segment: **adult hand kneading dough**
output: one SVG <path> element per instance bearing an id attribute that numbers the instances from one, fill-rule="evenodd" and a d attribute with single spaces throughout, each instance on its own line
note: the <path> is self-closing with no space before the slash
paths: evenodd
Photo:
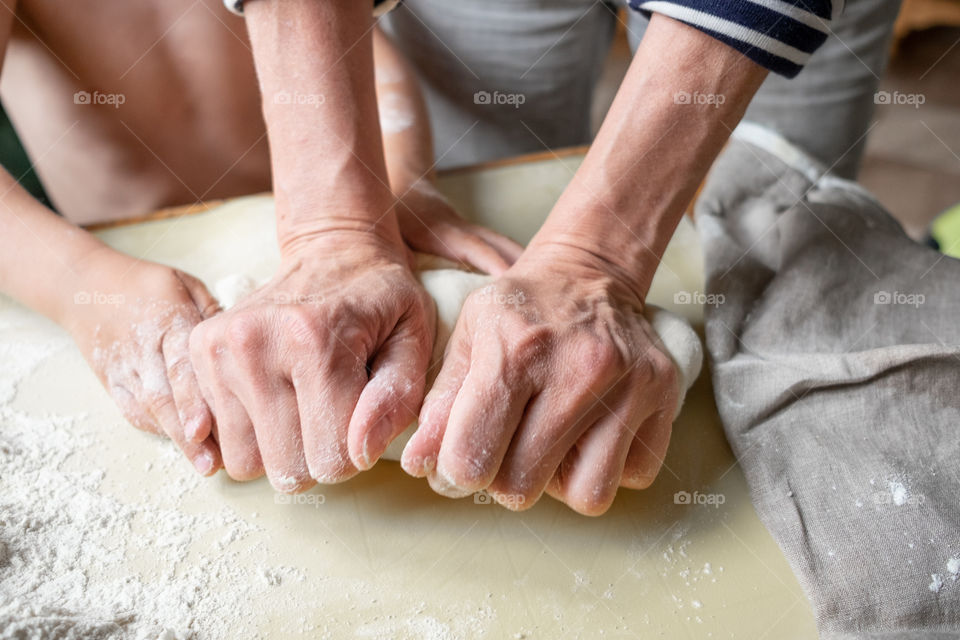
<path id="1" fill-rule="evenodd" d="M 432 358 L 433 364 L 440 361 L 464 303 L 469 295 L 494 281 L 492 276 L 464 271 L 453 267 L 452 263 L 428 256 L 419 256 L 419 279 L 437 305 L 437 326 Z M 701 371 L 703 355 L 699 338 L 687 321 L 672 313 L 651 305 L 646 305 L 644 316 L 660 339 L 666 352 L 671 358 L 676 368 L 679 391 L 674 417 L 679 414 L 686 393 Z M 244 275 L 233 275 L 220 280 L 214 287 L 215 294 L 225 308 L 229 308 L 256 288 L 256 281 Z M 415 421 L 388 446 L 381 458 L 399 462 L 406 445 L 418 427 Z M 432 376 L 428 381 L 428 391 L 440 367 L 431 367 Z M 449 497 L 463 497 L 459 494 Z"/>

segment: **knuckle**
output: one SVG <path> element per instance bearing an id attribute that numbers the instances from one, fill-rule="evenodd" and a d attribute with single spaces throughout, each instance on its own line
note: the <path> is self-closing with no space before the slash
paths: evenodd
<path id="1" fill-rule="evenodd" d="M 150 290 L 161 290 L 168 291 L 172 289 L 178 290 L 183 287 L 183 283 L 177 276 L 177 272 L 172 268 L 157 264 L 149 265 L 144 277 L 146 285 L 154 288 Z"/>
<path id="2" fill-rule="evenodd" d="M 308 307 L 291 307 L 286 314 L 285 321 L 288 338 L 294 346 L 309 349 L 315 347 L 319 340 L 320 336 L 319 328 L 315 313 Z"/>
<path id="3" fill-rule="evenodd" d="M 171 383 L 179 382 L 190 376 L 192 372 L 192 366 L 188 357 L 177 357 L 167 363 L 168 377 Z"/>
<path id="4" fill-rule="evenodd" d="M 677 375 L 675 367 L 671 359 L 658 348 L 652 347 L 644 355 L 639 358 L 636 364 L 636 369 L 643 382 L 648 385 L 658 386 L 664 390 L 677 386 Z"/>
<path id="5" fill-rule="evenodd" d="M 662 407 L 670 407 L 666 411 L 668 420 L 672 420 L 672 411 L 678 400 L 680 381 L 678 372 L 673 360 L 659 349 L 655 349 L 651 359 L 651 365 L 653 381 L 662 394 Z"/>
<path id="6" fill-rule="evenodd" d="M 626 365 L 626 360 L 623 353 L 610 340 L 597 340 L 591 342 L 585 355 L 597 370 L 604 371 L 620 371 L 624 369 Z"/>
<path id="7" fill-rule="evenodd" d="M 171 410 L 175 411 L 176 407 L 174 399 L 172 395 L 165 393 L 159 393 L 155 394 L 151 394 L 148 403 L 151 411 L 156 415 L 162 415 Z"/>
<path id="8" fill-rule="evenodd" d="M 254 318 L 246 314 L 238 314 L 232 318 L 226 328 L 226 337 L 229 345 L 243 352 L 250 352 L 258 350 L 262 344 L 263 338 L 259 322 Z"/>
<path id="9" fill-rule="evenodd" d="M 550 342 L 549 332 L 543 328 L 535 327 L 528 327 L 514 333 L 511 337 L 507 349 L 507 354 L 511 361 L 521 363 L 528 363 L 537 360 Z"/>
<path id="10" fill-rule="evenodd" d="M 578 369 L 586 371 L 588 380 L 593 383 L 602 383 L 616 378 L 618 374 L 627 368 L 626 358 L 620 349 L 610 341 L 595 336 L 591 336 L 585 340 L 580 341 L 573 350 L 573 356 L 578 364 Z"/>

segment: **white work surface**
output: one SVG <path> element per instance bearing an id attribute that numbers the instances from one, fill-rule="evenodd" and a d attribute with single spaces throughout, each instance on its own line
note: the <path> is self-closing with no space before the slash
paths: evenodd
<path id="1" fill-rule="evenodd" d="M 317 487 L 298 499 L 277 495 L 264 479 L 240 485 L 221 474 L 201 480 L 167 443 L 129 427 L 60 329 L 0 297 L 0 357 L 13 357 L 21 345 L 48 345 L 50 354 L 27 367 L 0 367 L 0 401 L 5 384 L 13 397 L 0 414 L 0 438 L 15 429 L 13 416 L 67 415 L 49 433 L 76 447 L 48 481 L 39 471 L 35 481 L 76 485 L 76 500 L 116 506 L 117 513 L 130 513 L 129 538 L 77 557 L 75 580 L 105 590 L 114 581 L 132 594 L 129 606 L 137 625 L 150 618 L 173 638 L 321 637 L 342 638 L 816 638 L 811 610 L 783 555 L 754 512 L 743 476 L 725 440 L 713 400 L 706 366 L 676 423 L 665 467 L 650 490 L 621 492 L 611 510 L 599 519 L 580 516 L 548 497 L 522 514 L 467 499 L 455 501 L 433 494 L 425 481 L 409 478 L 395 462 L 380 462 L 373 470 L 340 485 Z M 266 278 L 277 260 L 270 199 L 257 196 L 232 202 L 204 213 L 110 229 L 99 234 L 118 250 L 181 268 L 213 284 L 226 275 L 243 272 Z M 466 216 L 527 242 L 580 162 L 579 155 L 484 168 L 445 176 L 441 186 Z M 701 323 L 701 309 L 674 305 L 674 291 L 703 291 L 701 260 L 695 231 L 685 219 L 654 282 L 650 301 Z M 104 545 L 93 519 L 70 511 L 70 497 L 66 497 L 65 537 L 72 527 L 88 527 L 86 545 Z M 723 495 L 721 506 L 674 504 L 678 491 Z M 11 522 L 0 513 L 0 534 L 9 537 Z M 127 529 L 114 522 L 103 536 Z M 0 469 L 0 493 L 10 489 Z M 8 554 L 17 546 L 7 539 Z"/>

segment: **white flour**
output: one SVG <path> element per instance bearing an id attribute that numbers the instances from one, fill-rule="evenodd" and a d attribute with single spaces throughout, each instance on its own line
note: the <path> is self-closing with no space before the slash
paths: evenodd
<path id="1" fill-rule="evenodd" d="M 59 346 L 24 344 L 2 353 L 20 376 L 10 376 L 11 369 L 4 371 L 5 385 L 0 405 L 0 639 L 172 639 L 225 637 L 225 616 L 232 631 L 240 630 L 245 638 L 255 636 L 258 597 L 284 580 L 298 579 L 296 572 L 282 567 L 265 567 L 260 570 L 273 578 L 259 581 L 239 560 L 242 554 L 261 553 L 255 548 L 237 551 L 234 544 L 256 529 L 229 509 L 193 515 L 173 506 L 177 497 L 200 481 L 183 471 L 180 455 L 169 442 L 156 442 L 163 453 L 155 465 L 171 479 L 162 493 L 134 505 L 121 503 L 101 490 L 105 474 L 90 462 L 94 440 L 80 416 L 30 415 L 10 406 L 19 381 Z M 126 562 L 133 557 L 141 561 L 142 571 L 132 574 Z M 242 589 L 224 587 L 243 584 Z"/>

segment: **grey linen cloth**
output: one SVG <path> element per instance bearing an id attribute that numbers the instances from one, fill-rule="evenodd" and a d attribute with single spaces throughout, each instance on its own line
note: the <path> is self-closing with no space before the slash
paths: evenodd
<path id="1" fill-rule="evenodd" d="M 859 186 L 826 173 L 825 168 L 767 129 L 745 122 L 714 166 L 695 213 L 704 247 L 707 283 L 706 334 L 717 404 L 730 443 L 744 471 L 759 515 L 783 550 L 811 602 L 822 638 L 954 638 L 960 636 L 960 323 L 960 262 L 913 242 L 881 206 Z"/>

